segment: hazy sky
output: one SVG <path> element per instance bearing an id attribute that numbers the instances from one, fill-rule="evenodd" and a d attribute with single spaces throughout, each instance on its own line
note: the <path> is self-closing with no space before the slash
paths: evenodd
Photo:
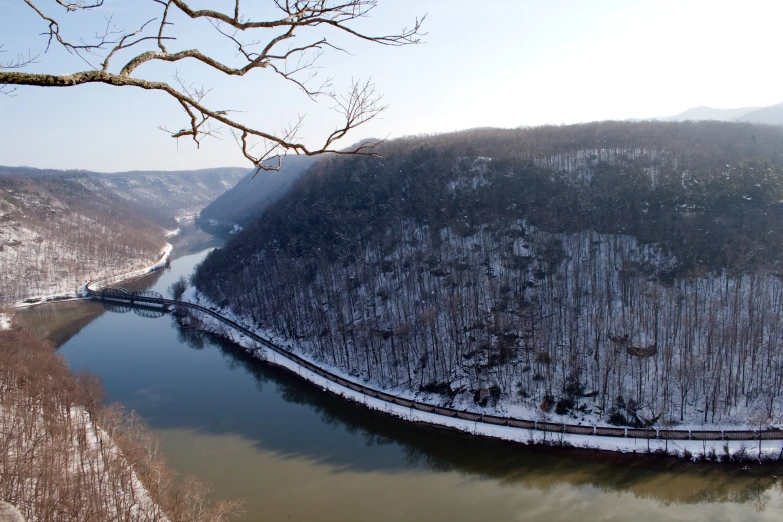
<path id="1" fill-rule="evenodd" d="M 370 34 L 392 33 L 427 13 L 425 45 L 390 49 L 327 32 L 329 39 L 352 53 L 331 52 L 322 57 L 320 75 L 333 77 L 337 88 L 346 86 L 352 78 L 372 79 L 390 107 L 383 117 L 345 139 L 344 146 L 367 136 L 392 137 L 486 126 L 505 127 L 672 115 L 699 105 L 726 108 L 783 103 L 783 72 L 778 59 L 783 48 L 783 3 L 779 0 L 672 0 L 381 0 L 373 16 L 355 26 Z M 0 96 L 0 164 L 113 171 L 136 169 L 184 169 L 246 164 L 231 137 L 206 141 L 198 151 L 187 139 L 176 142 L 158 129 L 161 124 L 178 130 L 184 123 L 181 110 L 168 96 L 134 89 L 97 85 L 68 88 L 20 88 L 14 97 Z M 192 82 L 215 88 L 205 102 L 213 108 L 241 110 L 237 117 L 257 128 L 276 130 L 306 113 L 305 141 L 314 146 L 337 122 L 327 99 L 318 105 L 262 69 L 242 79 L 221 77 L 194 63 L 144 65 L 138 70 L 141 76 L 169 81 L 176 71 Z M 91 36 L 99 27 L 103 16 L 113 13 L 120 28 L 131 28 L 160 12 L 151 0 L 108 0 L 101 13 L 64 15 L 52 0 L 38 0 L 38 4 L 59 17 L 67 34 Z M 42 53 L 47 39 L 39 34 L 46 29 L 21 0 L 0 0 L 0 44 L 4 44 L 1 62 L 20 52 Z M 72 73 L 88 65 L 53 47 L 29 72 Z M 180 39 L 172 48 L 193 47 L 211 28 L 179 18 L 176 27 Z M 200 0 L 193 5 L 232 8 L 233 0 Z M 219 56 L 232 60 L 223 43 L 210 39 L 207 43 L 217 43 Z M 244 5 L 268 6 L 272 0 L 244 0 Z"/>

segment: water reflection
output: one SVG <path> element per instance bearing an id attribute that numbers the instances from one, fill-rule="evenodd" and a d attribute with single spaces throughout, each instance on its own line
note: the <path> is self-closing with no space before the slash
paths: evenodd
<path id="1" fill-rule="evenodd" d="M 745 470 L 738 467 L 686 463 L 654 457 L 622 455 L 553 448 L 532 448 L 499 441 L 486 440 L 427 427 L 415 426 L 363 408 L 323 392 L 282 370 L 263 365 L 232 345 L 216 339 L 209 339 L 225 356 L 231 368 L 241 368 L 259 383 L 259 390 L 273 384 L 278 396 L 287 403 L 305 407 L 318 414 L 322 424 L 359 438 L 365 448 L 397 447 L 405 457 L 396 462 L 382 458 L 357 458 L 356 445 L 333 445 L 329 453 L 301 448 L 293 452 L 289 441 L 275 437 L 254 437 L 252 432 L 240 433 L 248 440 L 255 439 L 260 448 L 282 455 L 304 457 L 345 470 L 368 472 L 420 469 L 443 473 L 458 473 L 466 478 L 491 480 L 505 486 L 524 486 L 546 491 L 563 484 L 580 487 L 589 486 L 605 492 L 631 492 L 640 497 L 653 499 L 662 504 L 718 502 L 754 503 L 758 509 L 767 504 L 764 493 L 774 486 L 779 489 L 779 481 L 773 474 L 781 471 L 767 465 Z M 210 433 L 208 426 L 202 426 L 201 432 Z M 225 433 L 218 429 L 213 434 Z"/>
<path id="2" fill-rule="evenodd" d="M 100 304 L 83 301 L 68 301 L 56 303 L 47 303 L 14 311 L 14 318 L 41 337 L 49 340 L 57 346 L 61 346 L 77 334 L 90 323 L 103 314 L 105 310 Z"/>
<path id="3" fill-rule="evenodd" d="M 213 481 L 218 496 L 248 498 L 248 520 L 574 520 L 626 520 L 634 516 L 640 520 L 780 520 L 783 516 L 781 486 L 775 477 L 782 469 L 752 465 L 749 470 L 718 465 L 696 465 L 666 460 L 527 447 L 415 426 L 346 402 L 299 380 L 296 376 L 253 359 L 232 344 L 194 330 L 178 328 L 172 317 L 149 319 L 136 313 L 107 313 L 99 302 L 76 302 L 28 309 L 28 320 L 59 345 L 73 369 L 89 369 L 103 377 L 108 395 L 136 410 L 164 440 L 166 456 L 174 468 Z M 172 268 L 133 284 L 162 292 L 182 274 L 188 274 L 207 251 L 184 255 L 172 262 Z"/>

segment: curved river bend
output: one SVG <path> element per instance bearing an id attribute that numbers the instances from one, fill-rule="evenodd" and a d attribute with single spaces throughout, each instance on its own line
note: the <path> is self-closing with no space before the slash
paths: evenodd
<path id="1" fill-rule="evenodd" d="M 122 306 L 107 311 L 100 302 L 78 301 L 34 307 L 16 312 L 17 319 L 54 341 L 74 370 L 88 369 L 102 377 L 109 400 L 119 401 L 138 412 L 162 440 L 164 453 L 173 468 L 212 482 L 219 498 L 246 498 L 246 521 L 334 521 L 619 520 L 651 521 L 656 520 L 783 520 L 783 483 L 774 476 L 783 470 L 751 465 L 749 470 L 718 465 L 693 465 L 643 457 L 631 458 L 549 450 L 495 442 L 413 425 L 349 404 L 279 370 L 263 365 L 229 343 L 179 327 L 170 316 L 146 316 Z M 216 243 L 191 228 L 177 241 L 171 268 L 132 283 L 133 289 L 153 289 L 165 294 L 168 286 L 181 275 L 187 275 Z"/>

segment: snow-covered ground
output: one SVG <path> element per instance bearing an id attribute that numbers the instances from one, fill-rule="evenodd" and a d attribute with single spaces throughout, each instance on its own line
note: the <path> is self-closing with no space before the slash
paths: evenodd
<path id="1" fill-rule="evenodd" d="M 172 245 L 167 243 L 157 260 L 153 263 L 133 269 L 122 271 L 110 270 L 110 267 L 96 272 L 94 278 L 90 280 L 84 280 L 81 285 L 72 291 L 65 291 L 42 295 L 15 302 L 13 306 L 16 308 L 22 308 L 50 301 L 57 301 L 61 300 L 82 298 L 86 296 L 87 285 L 89 284 L 92 289 L 114 284 L 124 280 L 137 278 L 159 269 L 165 267 L 172 249 Z"/>
<path id="2" fill-rule="evenodd" d="M 113 440 L 104 430 L 95 425 L 89 413 L 80 407 L 71 407 L 68 412 L 62 412 L 62 416 L 71 420 L 62 422 L 40 415 L 32 429 L 9 430 L 3 429 L 2 433 L 14 433 L 6 446 L 9 450 L 4 459 L 7 472 L 24 471 L 29 464 L 30 455 L 35 453 L 44 455 L 48 452 L 63 452 L 63 442 L 68 446 L 69 455 L 60 461 L 49 461 L 47 472 L 63 474 L 61 483 L 46 477 L 44 487 L 51 487 L 56 484 L 80 483 L 86 486 L 79 491 L 89 501 L 101 501 L 101 506 L 91 506 L 97 512 L 105 513 L 111 519 L 123 519 L 145 521 L 167 521 L 165 514 L 154 501 Z M 5 494 L 13 494 L 16 505 L 20 507 L 34 505 L 36 496 L 41 494 L 39 486 L 42 481 L 35 475 L 25 476 L 21 475 L 22 480 Z M 12 408 L 0 406 L 0 427 L 19 426 L 21 422 Z M 49 428 L 56 425 L 67 430 L 67 437 L 64 442 L 61 433 L 48 433 Z M 28 513 L 28 522 L 38 520 L 35 513 Z M 121 480 L 117 473 L 126 470 L 130 474 Z M 48 491 L 45 496 L 58 496 L 58 492 Z M 66 487 L 62 493 L 66 495 L 73 495 Z M 22 418 L 28 413 L 20 413 Z M 46 457 L 37 457 L 42 460 Z"/>
<path id="3" fill-rule="evenodd" d="M 154 241 L 155 231 L 143 232 L 126 230 L 146 237 L 138 241 L 115 235 L 120 231 L 108 227 L 93 217 L 70 213 L 62 216 L 53 215 L 48 222 L 28 222 L 23 219 L 0 221 L 0 302 L 36 301 L 77 296 L 80 287 L 91 277 L 123 272 L 142 266 L 147 262 L 161 243 L 160 236 Z M 18 214 L 27 208 L 19 206 Z"/>
<path id="4" fill-rule="evenodd" d="M 545 432 L 472 421 L 425 412 L 380 400 L 335 383 L 311 371 L 292 360 L 264 347 L 228 325 L 206 314 L 198 314 L 199 322 L 196 327 L 224 337 L 245 348 L 260 360 L 286 368 L 325 391 L 333 393 L 343 398 L 411 422 L 430 424 L 479 436 L 511 441 L 524 444 L 550 444 L 627 453 L 663 453 L 684 458 L 698 459 L 704 457 L 720 461 L 734 458 L 751 459 L 778 459 L 783 452 L 783 440 L 716 440 L 712 441 L 641 439 Z M 361 385 L 366 385 L 334 366 L 313 360 L 287 340 L 270 332 L 254 328 L 241 318 L 226 310 L 219 310 L 220 314 L 277 345 L 296 352 L 301 357 L 332 373 Z M 384 389 L 385 392 L 395 396 L 438 405 L 438 399 L 403 389 Z M 213 310 L 218 310 L 217 306 L 192 287 L 183 294 L 182 300 L 200 305 Z M 533 420 L 544 420 L 532 410 L 527 411 L 515 409 L 506 413 L 518 418 L 526 417 Z M 721 430 L 720 426 L 711 425 L 712 430 Z"/>
<path id="5" fill-rule="evenodd" d="M 157 260 L 151 264 L 131 271 L 105 276 L 99 276 L 92 280 L 79 290 L 79 295 L 82 296 L 86 295 L 86 289 L 94 290 L 123 281 L 140 277 L 165 267 L 167 263 L 173 247 L 171 244 L 167 243 Z"/>
<path id="6" fill-rule="evenodd" d="M 0 330 L 6 330 L 10 329 L 11 325 L 11 319 L 9 315 L 5 313 L 0 313 Z"/>

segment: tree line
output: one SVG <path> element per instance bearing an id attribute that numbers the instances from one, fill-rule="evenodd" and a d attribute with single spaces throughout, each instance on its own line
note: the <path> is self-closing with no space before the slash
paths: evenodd
<path id="1" fill-rule="evenodd" d="M 260 326 L 286 336 L 321 361 L 393 389 L 421 391 L 450 406 L 474 402 L 524 406 L 541 415 L 597 416 L 615 424 L 637 425 L 726 422 L 778 422 L 783 378 L 781 304 L 783 289 L 779 278 L 781 201 L 783 197 L 779 129 L 741 124 L 611 123 L 510 131 L 486 130 L 389 142 L 385 159 L 352 158 L 318 162 L 287 196 L 224 248 L 212 253 L 194 275 L 194 283 L 211 299 L 238 312 Z"/>
<path id="2" fill-rule="evenodd" d="M 137 416 L 116 406 L 104 406 L 104 395 L 99 379 L 89 374 L 74 375 L 52 345 L 21 328 L 15 327 L 0 334 L 0 491 L 3 499 L 16 506 L 28 520 L 55 521 L 119 520 L 124 521 L 144 521 L 167 520 L 205 522 L 229 519 L 241 512 L 241 502 L 209 500 L 210 487 L 192 477 L 178 479 L 161 458 L 159 443 Z"/>

